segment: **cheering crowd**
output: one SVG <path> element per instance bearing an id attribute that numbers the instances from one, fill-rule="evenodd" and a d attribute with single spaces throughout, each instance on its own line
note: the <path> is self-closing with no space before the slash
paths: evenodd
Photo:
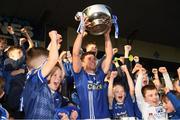
<path id="1" fill-rule="evenodd" d="M 84 51 L 82 49 L 83 40 L 86 35 L 85 28 L 78 34 L 74 42 L 73 49 L 72 51 L 63 51 L 59 53 L 63 40 L 61 34 L 54 30 L 49 32 L 50 43 L 49 43 L 48 48 L 35 47 L 33 42 L 25 28 L 21 29 L 21 31 L 25 38 L 17 39 L 11 26 L 7 28 L 8 33 L 12 36 L 14 44 L 9 46 L 5 38 L 0 38 L 0 97 L 1 99 L 0 114 L 1 119 L 59 119 L 66 120 L 70 119 L 74 120 L 79 119 L 131 119 L 157 120 L 180 119 L 180 68 L 177 69 L 178 78 L 172 80 L 168 72 L 166 67 L 154 68 L 150 71 L 147 71 L 141 63 L 139 56 L 134 57 L 134 64 L 130 64 L 129 55 L 131 49 L 131 45 L 124 45 L 124 56 L 115 59 L 114 57 L 118 50 L 117 48 L 113 48 L 110 37 L 111 27 L 110 25 L 109 30 L 104 35 L 104 39 L 105 53 L 103 57 L 99 59 L 96 58 L 98 51 L 96 43 L 88 43 Z M 152 72 L 154 76 L 149 76 L 147 72 Z M 159 78 L 159 74 L 162 74 L 163 78 Z M 67 89 L 64 91 L 65 86 Z"/>

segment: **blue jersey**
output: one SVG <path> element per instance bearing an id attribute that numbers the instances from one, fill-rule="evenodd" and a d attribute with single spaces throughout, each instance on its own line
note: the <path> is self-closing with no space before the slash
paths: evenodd
<path id="1" fill-rule="evenodd" d="M 175 110 L 175 112 L 170 113 L 169 116 L 170 119 L 180 119 L 180 101 L 179 97 L 178 99 L 177 96 L 175 96 L 172 92 L 168 92 L 167 95 L 168 98 L 171 102 Z"/>
<path id="2" fill-rule="evenodd" d="M 31 74 L 27 76 L 27 81 L 24 89 L 22 95 L 23 106 L 25 114 L 25 118 L 28 119 L 53 119 L 56 112 L 55 113 L 55 109 L 60 108 L 61 104 L 61 100 L 62 101 L 60 96 L 57 92 L 53 93 L 50 91 L 46 78 L 43 78 L 42 73 L 41 75 L 41 70 L 33 70 Z"/>
<path id="3" fill-rule="evenodd" d="M 8 114 L 7 110 L 2 107 L 0 103 L 0 119 L 3 120 L 7 120 L 8 118 Z"/>
<path id="4" fill-rule="evenodd" d="M 101 67 L 102 66 L 100 66 L 95 73 L 95 75 L 91 75 L 84 71 L 83 67 L 79 73 L 74 73 L 75 84 L 79 98 L 80 102 L 81 118 L 84 119 L 95 119 L 110 118 L 110 116 L 108 108 L 107 88 L 108 87 L 104 87 L 104 81 L 105 75 Z"/>
<path id="5" fill-rule="evenodd" d="M 123 117 L 135 117 L 134 110 L 134 104 L 132 99 L 129 93 L 126 93 L 126 97 L 125 98 L 124 103 L 117 103 L 115 99 L 113 100 L 113 104 L 112 108 L 113 107 L 112 111 L 113 117 L 113 119 L 119 119 Z"/>

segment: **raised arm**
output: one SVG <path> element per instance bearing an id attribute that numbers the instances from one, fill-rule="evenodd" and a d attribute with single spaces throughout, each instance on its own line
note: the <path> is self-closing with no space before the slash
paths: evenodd
<path id="1" fill-rule="evenodd" d="M 134 84 L 129 72 L 127 66 L 126 65 L 122 65 L 121 68 L 123 71 L 123 73 L 124 71 L 126 75 L 129 88 L 130 91 L 129 91 L 132 98 L 134 98 L 134 94 L 135 90 Z"/>
<path id="2" fill-rule="evenodd" d="M 135 94 L 138 106 L 141 112 L 142 112 L 142 108 L 141 110 L 143 104 L 142 103 L 144 102 L 144 98 L 141 91 L 142 87 L 143 73 L 142 69 L 141 71 L 142 67 L 139 71 L 139 72 L 136 83 L 135 88 Z"/>
<path id="3" fill-rule="evenodd" d="M 80 56 L 80 51 L 82 43 L 83 37 L 83 33 L 78 33 L 78 34 L 75 40 L 73 47 L 73 55 L 72 56 L 73 60 L 72 58 L 73 62 L 73 68 L 74 72 L 79 73 L 82 67 Z"/>
<path id="4" fill-rule="evenodd" d="M 129 54 L 132 48 L 131 49 L 131 45 L 125 45 L 124 48 L 124 59 L 125 57 L 124 62 L 126 64 L 129 71 L 132 71 L 131 62 L 130 64 L 129 58 Z"/>
<path id="5" fill-rule="evenodd" d="M 171 90 L 173 90 L 173 85 L 169 75 L 167 71 L 166 67 L 160 67 L 159 70 L 159 72 L 161 72 L 163 76 L 165 82 L 165 86 L 169 88 Z"/>
<path id="6" fill-rule="evenodd" d="M 103 60 L 102 65 L 103 66 L 101 66 L 105 74 L 106 73 L 109 71 L 109 70 L 111 63 L 113 55 L 113 51 L 111 42 L 110 35 L 111 28 L 109 28 L 109 30 L 104 34 L 105 40 L 105 50 L 106 58 Z"/>
<path id="7" fill-rule="evenodd" d="M 32 48 L 34 47 L 34 43 L 33 42 L 26 29 L 24 28 L 21 29 L 22 34 L 23 32 L 24 34 L 27 39 L 29 46 L 27 50 L 27 51 Z"/>
<path id="8" fill-rule="evenodd" d="M 63 55 L 67 53 L 65 52 L 64 54 L 64 50 L 63 52 L 61 52 L 60 56 L 59 54 L 58 62 L 62 70 L 62 75 L 64 79 L 65 76 L 65 71 L 64 66 L 62 61 L 63 59 Z"/>
<path id="9" fill-rule="evenodd" d="M 9 33 L 10 34 L 11 34 L 14 42 L 14 46 L 19 46 L 18 40 L 15 34 L 14 30 L 12 26 L 8 26 L 7 29 L 7 30 Z"/>
<path id="10" fill-rule="evenodd" d="M 108 88 L 108 99 L 109 105 L 109 109 L 112 109 L 113 99 L 114 99 L 113 90 L 113 85 L 114 79 L 117 75 L 117 71 L 112 71 L 110 75 L 110 78 Z"/>
<path id="11" fill-rule="evenodd" d="M 159 79 L 158 72 L 157 68 L 153 68 L 152 71 L 153 75 L 154 73 L 154 78 L 153 82 L 157 89 L 159 90 L 161 86 L 161 83 Z"/>
<path id="12" fill-rule="evenodd" d="M 49 31 L 49 36 L 51 40 L 50 44 L 51 42 L 51 44 L 49 52 L 49 54 L 47 62 L 42 68 L 42 72 L 41 70 L 43 77 L 46 77 L 50 72 L 56 64 L 58 60 L 59 55 L 58 52 L 58 44 L 57 40 L 58 42 L 57 37 L 57 31 L 51 31 L 50 33 Z"/>

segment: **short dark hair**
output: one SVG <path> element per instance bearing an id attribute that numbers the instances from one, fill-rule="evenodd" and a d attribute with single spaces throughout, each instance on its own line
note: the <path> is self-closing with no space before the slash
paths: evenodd
<path id="1" fill-rule="evenodd" d="M 84 52 L 81 56 L 81 60 L 83 61 L 85 57 L 85 56 L 90 55 L 91 55 L 95 56 L 95 52 L 94 52 L 88 51 L 90 52 Z"/>
<path id="2" fill-rule="evenodd" d="M 93 45 L 91 44 L 96 45 L 96 42 L 94 41 L 92 41 L 88 43 L 85 47 L 86 49 L 89 45 Z"/>
<path id="3" fill-rule="evenodd" d="M 141 91 L 144 98 L 145 97 L 146 91 L 149 90 L 156 90 L 158 89 L 154 86 L 156 85 L 150 84 L 152 85 L 144 85 L 146 86 L 142 87 Z"/>
<path id="4" fill-rule="evenodd" d="M 29 62 L 34 59 L 40 56 L 43 56 L 48 57 L 49 52 L 48 51 L 47 49 L 40 47 L 36 47 L 32 48 L 26 52 L 26 60 L 27 66 Z"/>

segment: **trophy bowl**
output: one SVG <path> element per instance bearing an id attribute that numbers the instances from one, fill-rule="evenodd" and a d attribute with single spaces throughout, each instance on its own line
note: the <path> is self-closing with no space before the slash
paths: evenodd
<path id="1" fill-rule="evenodd" d="M 111 8 L 103 4 L 94 4 L 96 5 L 92 5 L 86 8 L 82 11 L 84 17 L 85 15 L 88 19 L 90 23 L 91 21 L 91 25 L 86 27 L 86 29 L 90 34 L 95 35 L 101 35 L 105 33 L 109 28 L 112 23 Z"/>

